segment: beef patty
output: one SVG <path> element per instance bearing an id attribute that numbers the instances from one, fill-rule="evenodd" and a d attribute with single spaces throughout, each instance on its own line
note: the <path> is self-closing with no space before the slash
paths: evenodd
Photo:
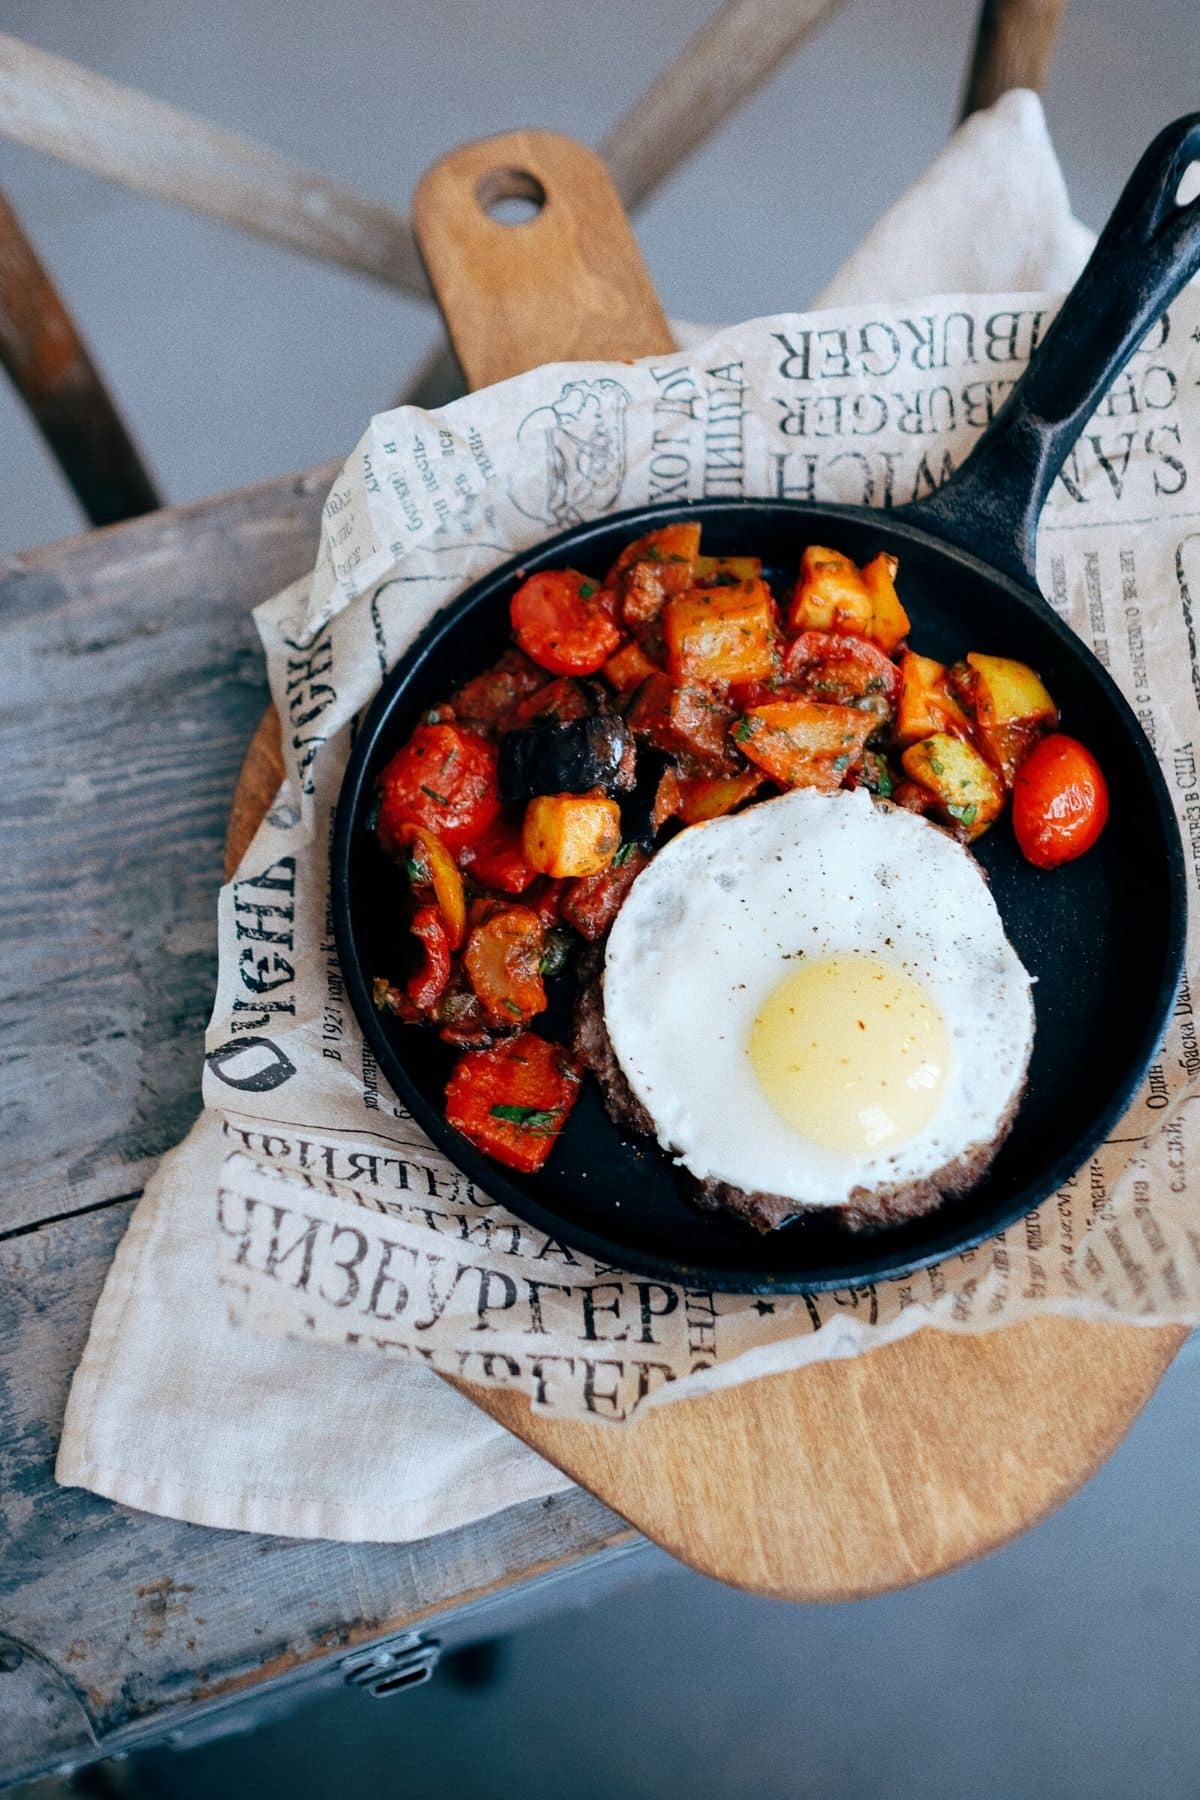
<path id="1" fill-rule="evenodd" d="M 684 1170 L 693 1202 L 703 1210 L 732 1212 L 765 1234 L 810 1211 L 834 1216 L 847 1230 L 858 1231 L 894 1224 L 932 1212 L 947 1199 L 966 1193 L 981 1180 L 1010 1131 L 1027 1085 L 1024 1076 L 992 1139 L 972 1146 L 925 1179 L 853 1191 L 844 1206 L 812 1208 L 785 1196 L 742 1189 L 713 1179 L 700 1181 Z M 617 1060 L 607 1029 L 603 1003 L 603 949 L 590 946 L 579 964 L 580 986 L 573 1011 L 571 1047 L 576 1057 L 597 1078 L 608 1114 L 620 1128 L 655 1139 L 653 1120 L 633 1092 Z"/>

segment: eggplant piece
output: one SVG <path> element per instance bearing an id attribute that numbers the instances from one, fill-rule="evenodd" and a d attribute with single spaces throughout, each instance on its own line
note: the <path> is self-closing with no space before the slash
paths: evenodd
<path id="1" fill-rule="evenodd" d="M 613 714 L 596 714 L 565 722 L 547 721 L 508 733 L 501 743 L 499 758 L 499 787 L 503 802 L 520 804 L 539 796 L 558 794 L 583 794 L 599 789 L 609 794 L 630 786 L 633 780 L 633 738 L 624 720 Z"/>
<path id="2" fill-rule="evenodd" d="M 622 841 L 647 851 L 653 850 L 657 833 L 654 821 L 654 811 L 660 785 L 665 774 L 675 766 L 675 760 L 666 751 L 647 745 L 639 745 L 637 754 L 636 777 L 632 790 L 621 798 Z"/>

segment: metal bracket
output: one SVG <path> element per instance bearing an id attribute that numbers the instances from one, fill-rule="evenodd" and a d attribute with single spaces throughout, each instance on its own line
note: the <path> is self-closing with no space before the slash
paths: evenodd
<path id="1" fill-rule="evenodd" d="M 344 1659 L 339 1666 L 345 1683 L 364 1690 L 375 1698 L 386 1698 L 424 1683 L 432 1676 L 441 1652 L 440 1639 L 425 1637 L 417 1630 L 378 1643 L 368 1651 Z"/>

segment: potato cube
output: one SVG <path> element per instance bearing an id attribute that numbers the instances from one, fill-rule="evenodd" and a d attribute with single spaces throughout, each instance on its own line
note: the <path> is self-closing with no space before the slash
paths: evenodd
<path id="1" fill-rule="evenodd" d="M 669 601 L 663 613 L 669 672 L 676 685 L 689 680 L 713 686 L 765 678 L 775 670 L 777 658 L 773 601 L 768 588 L 760 581 L 751 581 L 731 587 L 694 589 Z"/>
<path id="2" fill-rule="evenodd" d="M 942 810 L 951 821 L 963 827 L 971 840 L 979 837 L 1001 812 L 1004 802 L 1004 788 L 996 772 L 967 740 L 939 731 L 906 749 L 901 758 L 906 775 L 935 796 Z"/>
<path id="3" fill-rule="evenodd" d="M 601 675 L 617 693 L 631 692 L 652 676 L 660 672 L 645 654 L 640 645 L 634 640 L 630 640 L 603 665 Z"/>
<path id="4" fill-rule="evenodd" d="M 799 699 L 769 703 L 748 709 L 732 735 L 745 755 L 781 786 L 813 787 L 829 792 L 840 788 L 847 772 L 860 766 L 867 737 L 877 724 L 876 715 L 848 707 Z"/>
<path id="5" fill-rule="evenodd" d="M 632 542 L 622 551 L 607 578 L 605 587 L 620 587 L 624 576 L 639 563 L 651 563 L 660 568 L 668 592 L 678 592 L 692 585 L 694 579 L 693 566 L 700 549 L 701 527 L 699 523 L 684 522 L 663 527 Z"/>
<path id="6" fill-rule="evenodd" d="M 899 559 L 887 553 L 881 553 L 862 567 L 861 577 L 871 598 L 872 612 L 867 635 L 890 655 L 909 632 L 910 621 L 899 599 L 895 586 L 895 577 Z"/>
<path id="7" fill-rule="evenodd" d="M 700 586 L 719 585 L 733 585 L 761 578 L 763 561 L 758 556 L 712 556 L 702 555 L 695 557 L 693 565 L 693 575 L 695 583 Z"/>
<path id="8" fill-rule="evenodd" d="M 1011 788 L 1016 769 L 1039 736 L 1057 722 L 1058 713 L 1054 701 L 1035 672 L 1025 664 L 1012 659 L 972 653 L 965 659 L 972 673 L 977 739 L 990 760 L 999 768 Z"/>
<path id="9" fill-rule="evenodd" d="M 534 870 L 555 878 L 576 877 L 595 873 L 609 866 L 621 843 L 620 810 L 616 802 L 598 793 L 581 795 L 561 794 L 534 797 L 528 804 L 524 815 L 522 842 L 525 859 Z"/>
<path id="10" fill-rule="evenodd" d="M 789 631 L 794 634 L 809 630 L 831 630 L 868 634 L 874 610 L 873 598 L 853 560 L 837 551 L 821 546 L 809 546 L 802 555 L 800 574 L 793 595 L 788 624 Z"/>
<path id="11" fill-rule="evenodd" d="M 971 722 L 946 687 L 946 667 L 937 660 L 908 651 L 900 661 L 901 682 L 897 713 L 897 736 L 901 745 L 908 745 L 939 731 L 957 731 L 966 736 Z"/>
<path id="12" fill-rule="evenodd" d="M 977 676 L 977 707 L 982 711 L 985 704 L 990 718 L 1001 724 L 1017 720 L 1037 719 L 1047 722 L 1057 721 L 1057 707 L 1040 678 L 1031 667 L 1013 659 L 970 652 L 966 660 Z"/>
<path id="13" fill-rule="evenodd" d="M 762 776 L 755 770 L 728 777 L 687 777 L 679 780 L 679 814 L 685 824 L 692 825 L 727 814 L 747 800 L 763 785 Z"/>

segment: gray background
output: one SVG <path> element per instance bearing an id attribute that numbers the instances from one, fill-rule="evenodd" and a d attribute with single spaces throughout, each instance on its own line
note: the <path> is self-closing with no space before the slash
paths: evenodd
<path id="1" fill-rule="evenodd" d="M 348 1693 L 250 1737 L 181 1756 L 158 1752 L 113 1774 L 111 1790 L 137 1795 L 427 1793 L 455 1796 L 757 1796 L 1147 1796 L 1200 1794 L 1200 1387 L 1190 1346 L 1115 1459 L 1060 1515 L 989 1561 L 910 1593 L 846 1607 L 804 1610 L 749 1600 L 682 1573 L 523 1633 L 491 1687 L 473 1694 L 442 1680 L 385 1706 Z M 424 164 L 453 142 L 516 124 L 545 124 L 594 140 L 711 10 L 707 0 L 603 0 L 437 0 L 288 1 L 3 0 L 2 28 L 258 138 L 297 160 L 403 206 Z M 435 331 L 428 308 L 1 144 L 0 176 L 83 327 L 171 501 L 188 500 L 341 454 L 396 389 Z M 854 0 L 639 220 L 639 235 L 669 311 L 714 321 L 804 304 L 951 129 L 975 8 L 949 0 Z M 1194 0 L 1072 0 L 1046 102 L 1078 214 L 1098 226 L 1148 137 L 1166 120 L 1200 103 L 1200 22 Z M 0 552 L 77 530 L 76 509 L 14 397 L 0 389 Z"/>

